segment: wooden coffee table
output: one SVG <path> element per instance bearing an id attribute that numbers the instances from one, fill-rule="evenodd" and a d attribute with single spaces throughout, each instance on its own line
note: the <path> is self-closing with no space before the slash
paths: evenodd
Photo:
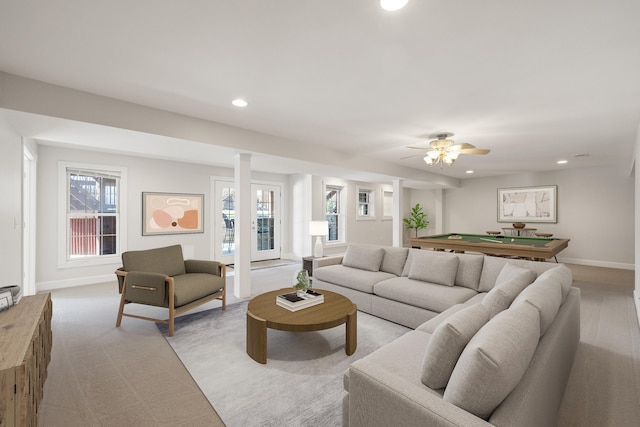
<path id="1" fill-rule="evenodd" d="M 320 304 L 294 312 L 288 310 L 276 304 L 276 297 L 281 294 L 292 292 L 292 288 L 286 288 L 259 295 L 250 301 L 247 309 L 246 350 L 248 355 L 256 361 L 263 364 L 267 364 L 267 328 L 278 330 L 297 332 L 317 331 L 332 328 L 346 323 L 346 338 L 345 351 L 347 355 L 351 355 L 355 352 L 357 345 L 357 307 L 347 298 L 339 294 L 325 290 L 317 290 L 324 295 L 324 302 Z"/>

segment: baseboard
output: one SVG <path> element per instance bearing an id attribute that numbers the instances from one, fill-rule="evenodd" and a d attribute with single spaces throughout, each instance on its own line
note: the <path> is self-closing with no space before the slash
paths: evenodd
<path id="1" fill-rule="evenodd" d="M 109 282 L 116 282 L 117 280 L 115 274 L 107 274 L 109 275 L 104 275 L 60 280 L 36 283 L 36 288 L 37 292 L 45 292 L 57 289 L 69 288 L 74 287 Z"/>
<path id="2" fill-rule="evenodd" d="M 634 298 L 636 310 L 636 313 L 638 318 L 639 328 L 640 326 L 640 290 L 634 290 Z"/>
<path id="3" fill-rule="evenodd" d="M 635 265 L 633 264 L 613 262 L 579 259 L 567 258 L 561 258 L 559 257 L 557 262 L 571 264 L 584 265 L 598 267 L 611 268 L 618 269 L 631 270 L 635 270 Z"/>

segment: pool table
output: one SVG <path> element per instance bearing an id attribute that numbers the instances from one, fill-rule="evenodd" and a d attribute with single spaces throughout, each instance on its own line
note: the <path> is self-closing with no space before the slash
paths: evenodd
<path id="1" fill-rule="evenodd" d="M 503 256 L 512 256 L 542 260 L 553 258 L 557 260 L 556 255 L 568 246 L 570 239 L 503 236 L 497 236 L 477 234 L 468 234 L 451 233 L 414 238 L 410 239 L 412 248 L 433 248 L 439 250 L 450 250 L 460 252 L 470 251 Z"/>

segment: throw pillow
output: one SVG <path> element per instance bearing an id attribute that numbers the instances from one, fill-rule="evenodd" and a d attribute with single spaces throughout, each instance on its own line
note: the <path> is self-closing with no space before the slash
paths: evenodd
<path id="1" fill-rule="evenodd" d="M 561 284 L 551 276 L 544 277 L 541 275 L 533 284 L 520 293 L 513 303 L 514 306 L 523 302 L 529 303 L 539 311 L 540 317 L 540 338 L 544 335 L 553 322 L 557 314 L 562 303 L 562 297 Z"/>
<path id="2" fill-rule="evenodd" d="M 442 254 L 432 251 L 423 250 L 414 255 L 408 277 L 411 279 L 437 284 L 449 286 L 454 286 L 457 269 L 459 261 L 458 256 L 447 254 Z"/>
<path id="3" fill-rule="evenodd" d="M 380 269 L 382 271 L 394 274 L 397 276 L 401 275 L 409 252 L 409 248 L 383 247 L 385 252 Z"/>
<path id="4" fill-rule="evenodd" d="M 508 278 L 507 280 L 498 282 L 487 294 L 483 299 L 482 304 L 488 307 L 492 313 L 492 317 L 502 311 L 507 309 L 521 292 L 535 280 L 535 273 L 531 271 L 506 264 L 504 268 L 508 270 L 507 274 L 503 274 L 503 278 Z"/>
<path id="5" fill-rule="evenodd" d="M 537 310 L 529 304 L 521 304 L 498 314 L 478 331 L 463 351 L 453 371 L 443 396 L 445 400 L 483 419 L 487 420 L 495 409 L 518 384 L 527 369 L 536 350 L 539 338 L 539 315 Z"/>
<path id="6" fill-rule="evenodd" d="M 404 277 L 408 277 L 408 276 L 413 260 L 415 254 L 420 252 L 421 250 L 422 249 L 410 248 L 409 251 L 401 276 Z"/>
<path id="7" fill-rule="evenodd" d="M 350 244 L 343 258 L 342 264 L 345 266 L 371 271 L 379 271 L 381 263 L 385 253 L 384 248 L 372 245 Z"/>
<path id="8" fill-rule="evenodd" d="M 536 273 L 530 270 L 523 268 L 517 266 L 511 263 L 507 263 L 501 270 L 496 279 L 495 285 L 499 284 L 520 276 L 524 272 L 528 274 L 530 278 L 529 284 L 533 282 L 536 279 L 537 275 Z"/>
<path id="9" fill-rule="evenodd" d="M 569 293 L 573 283 L 572 274 L 571 270 L 565 265 L 560 265 L 544 272 L 538 276 L 538 280 L 548 277 L 553 277 L 556 281 L 560 283 L 561 287 L 562 299 L 563 304 Z"/>
<path id="10" fill-rule="evenodd" d="M 483 255 L 467 254 L 455 254 L 459 259 L 459 263 L 456 275 L 455 283 L 456 285 L 472 289 L 477 291 L 485 257 Z"/>
<path id="11" fill-rule="evenodd" d="M 489 321 L 490 317 L 489 309 L 481 304 L 475 304 L 453 314 L 436 328 L 428 342 L 424 359 L 421 379 L 422 383 L 433 389 L 440 389 L 445 387 L 463 350 L 471 339 L 482 326 Z"/>

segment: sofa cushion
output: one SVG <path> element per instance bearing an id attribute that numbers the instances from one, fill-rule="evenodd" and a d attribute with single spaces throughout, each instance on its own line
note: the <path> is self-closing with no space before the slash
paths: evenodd
<path id="1" fill-rule="evenodd" d="M 541 276 L 535 282 L 522 291 L 513 302 L 514 306 L 524 302 L 529 303 L 539 311 L 540 319 L 540 338 L 544 335 L 553 322 L 557 314 L 562 302 L 562 296 L 561 285 L 553 275 L 545 276 Z"/>
<path id="2" fill-rule="evenodd" d="M 408 254 L 401 276 L 406 277 L 408 277 L 409 273 L 415 254 L 422 252 L 422 249 L 410 248 Z"/>
<path id="3" fill-rule="evenodd" d="M 454 286 L 459 260 L 457 256 L 451 256 L 433 251 L 423 251 L 414 255 L 408 277 L 410 279 L 423 281 L 448 286 Z"/>
<path id="4" fill-rule="evenodd" d="M 520 304 L 498 314 L 478 331 L 463 351 L 453 371 L 443 396 L 445 400 L 477 416 L 486 420 L 495 409 L 516 386 L 524 374 L 535 352 L 539 338 L 539 315 L 537 310 L 529 304 Z"/>
<path id="5" fill-rule="evenodd" d="M 484 259 L 484 255 L 468 254 L 456 254 L 456 256 L 459 260 L 455 281 L 455 285 L 469 288 L 477 291 L 481 274 L 483 267 Z"/>
<path id="6" fill-rule="evenodd" d="M 125 271 L 135 271 L 161 273 L 170 276 L 185 274 L 185 265 L 181 245 L 174 245 L 170 246 L 145 250 L 129 251 L 122 253 L 122 257 L 123 267 Z"/>
<path id="7" fill-rule="evenodd" d="M 492 289 L 496 282 L 498 276 L 505 264 L 509 263 L 521 268 L 525 268 L 534 272 L 539 275 L 548 270 L 556 267 L 557 264 L 535 261 L 515 259 L 510 259 L 501 257 L 489 256 L 485 256 L 483 267 L 478 290 L 480 292 L 487 292 Z"/>
<path id="8" fill-rule="evenodd" d="M 374 293 L 374 285 L 381 281 L 389 279 L 396 278 L 393 274 L 380 271 L 370 271 L 349 267 L 342 265 L 330 265 L 314 270 L 314 280 L 321 281 L 349 288 L 370 294 Z"/>
<path id="9" fill-rule="evenodd" d="M 451 287 L 420 281 L 414 280 L 404 277 L 395 277 L 375 284 L 373 290 L 375 294 L 383 298 L 422 308 L 438 313 L 443 311 L 456 304 L 462 303 L 477 295 L 477 292 L 467 288 L 456 286 Z"/>
<path id="10" fill-rule="evenodd" d="M 481 303 L 489 308 L 494 316 L 500 312 L 507 309 L 521 292 L 535 280 L 535 273 L 529 270 L 517 267 L 507 263 L 503 268 L 504 275 L 501 271 L 498 277 L 496 285 L 487 294 Z"/>
<path id="11" fill-rule="evenodd" d="M 444 388 L 447 384 L 454 368 L 463 350 L 471 339 L 485 323 L 489 321 L 491 313 L 487 307 L 481 304 L 475 304 L 453 314 L 435 329 L 431 338 L 427 344 L 421 379 L 422 383 L 433 389 Z"/>
<path id="12" fill-rule="evenodd" d="M 342 264 L 345 266 L 365 270 L 377 272 L 380 268 L 385 252 L 384 248 L 378 246 L 357 244 L 350 244 L 343 258 Z"/>
<path id="13" fill-rule="evenodd" d="M 388 247 L 384 247 L 384 255 L 380 269 L 381 271 L 391 273 L 397 276 L 401 276 L 409 251 L 409 248 Z"/>
<path id="14" fill-rule="evenodd" d="M 572 274 L 571 270 L 565 265 L 560 265 L 542 273 L 537 279 L 542 279 L 548 277 L 552 277 L 559 283 L 561 287 L 562 299 L 563 304 L 569 293 L 573 283 Z"/>

